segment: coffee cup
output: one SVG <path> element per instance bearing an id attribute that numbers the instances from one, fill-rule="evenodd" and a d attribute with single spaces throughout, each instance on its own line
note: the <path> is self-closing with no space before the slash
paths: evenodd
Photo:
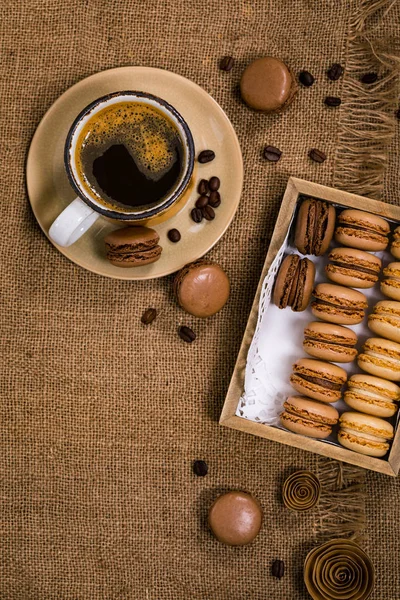
<path id="1" fill-rule="evenodd" d="M 130 225 L 141 224 L 164 213 L 181 199 L 190 182 L 194 166 L 194 142 L 188 125 L 176 109 L 164 100 L 153 95 L 135 91 L 123 91 L 106 95 L 89 104 L 77 117 L 70 128 L 65 144 L 64 161 L 69 181 L 77 196 L 54 221 L 49 230 L 49 236 L 57 245 L 65 247 L 77 241 L 101 215 Z"/>

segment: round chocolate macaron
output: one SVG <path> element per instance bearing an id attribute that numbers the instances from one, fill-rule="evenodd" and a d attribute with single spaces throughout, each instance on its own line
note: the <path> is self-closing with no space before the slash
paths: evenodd
<path id="1" fill-rule="evenodd" d="M 228 300 L 230 292 L 230 284 L 228 276 L 222 268 L 217 264 L 213 262 L 205 260 L 201 260 L 187 265 L 180 271 L 177 274 L 174 281 L 174 291 L 178 304 L 187 312 L 197 317 L 204 318 L 214 315 L 222 309 Z"/>
<path id="2" fill-rule="evenodd" d="M 293 368 L 293 372 L 289 379 L 292 386 L 296 391 L 313 399 L 328 403 L 335 402 L 340 399 L 342 387 L 347 382 L 347 374 L 345 370 L 333 364 L 323 361 L 305 358 L 301 358 L 294 363 Z"/>
<path id="3" fill-rule="evenodd" d="M 209 509 L 208 518 L 209 527 L 216 538 L 223 543 L 232 546 L 239 546 L 248 544 L 253 541 L 258 534 L 261 528 L 263 515 L 261 506 L 257 500 L 249 494 L 239 491 L 232 491 L 221 495 L 217 498 Z"/>
<path id="4" fill-rule="evenodd" d="M 286 65 L 278 58 L 267 56 L 253 61 L 245 70 L 242 75 L 240 83 L 240 89 L 242 98 L 247 105 L 252 109 L 268 113 L 273 113 L 280 112 L 287 108 L 292 101 L 297 91 L 297 85 L 294 76 Z"/>
<path id="5" fill-rule="evenodd" d="M 397 259 L 400 260 L 400 226 L 396 227 L 393 233 L 393 240 L 391 244 L 390 251 L 393 256 Z"/>
<path id="6" fill-rule="evenodd" d="M 400 398 L 400 387 L 390 381 L 362 373 L 351 376 L 347 383 L 347 388 L 344 394 L 344 399 L 348 406 L 357 411 L 376 416 L 386 418 L 392 417 L 396 412 L 398 407 L 396 403 Z"/>
<path id="7" fill-rule="evenodd" d="M 364 342 L 363 351 L 358 356 L 357 361 L 358 365 L 363 371 L 390 381 L 400 381 L 400 344 L 391 340 L 386 340 L 383 338 L 369 338 Z"/>
<path id="8" fill-rule="evenodd" d="M 105 242 L 107 259 L 115 266 L 123 268 L 127 268 L 138 267 L 152 263 L 156 261 L 160 258 L 162 251 L 162 247 L 158 245 L 159 239 L 158 233 L 153 229 L 141 226 L 127 227 L 114 230 L 105 237 Z"/>
<path id="9" fill-rule="evenodd" d="M 343 363 L 348 363 L 354 360 L 357 355 L 357 351 L 355 347 L 357 343 L 357 335 L 349 328 L 334 324 L 316 321 L 308 324 L 304 331 L 304 335 L 303 348 L 307 354 L 315 358 L 328 361 Z"/>
<path id="10" fill-rule="evenodd" d="M 328 322 L 346 325 L 351 325 L 360 323 L 363 319 L 365 315 L 365 310 L 368 306 L 367 300 L 364 294 L 356 290 L 334 284 L 324 283 L 319 283 L 313 292 L 316 301 L 311 303 L 311 309 L 314 316 Z"/>
<path id="11" fill-rule="evenodd" d="M 285 257 L 281 264 L 274 286 L 273 301 L 281 309 L 291 306 L 292 310 L 297 312 L 304 311 L 308 306 L 314 284 L 315 270 L 314 264 L 307 258 L 302 259 L 296 254 L 292 254 Z"/>
<path id="12" fill-rule="evenodd" d="M 346 286 L 365 289 L 370 288 L 378 281 L 379 274 L 382 264 L 379 258 L 365 251 L 356 249 L 343 247 L 334 249 L 330 252 L 329 257 L 330 262 L 325 268 L 327 276 L 330 280 L 338 284 Z"/>
<path id="13" fill-rule="evenodd" d="M 340 429 L 338 435 L 338 441 L 345 447 L 356 452 L 366 455 L 376 457 L 381 457 L 386 454 L 390 447 L 388 440 L 392 439 L 394 434 L 393 427 L 389 422 L 377 417 L 356 412 L 344 412 L 340 418 Z"/>
<path id="14" fill-rule="evenodd" d="M 332 239 L 335 225 L 335 217 L 336 213 L 335 208 L 332 204 L 312 198 L 307 198 L 301 202 L 296 220 L 295 235 L 295 246 L 301 254 L 320 256 L 326 252 Z"/>
<path id="15" fill-rule="evenodd" d="M 395 300 L 400 300 L 400 262 L 392 262 L 385 267 L 383 271 L 384 279 L 381 283 L 380 287 L 383 294 L 386 296 Z"/>
<path id="16" fill-rule="evenodd" d="M 284 403 L 284 411 L 280 416 L 280 421 L 283 427 L 295 433 L 318 439 L 326 439 L 332 432 L 332 427 L 337 423 L 339 416 L 338 411 L 330 405 L 321 403 L 302 396 L 289 396 Z"/>
<path id="17" fill-rule="evenodd" d="M 368 327 L 377 335 L 400 343 L 400 302 L 393 301 L 387 300 L 389 301 L 380 301 L 374 306 L 373 311 L 368 317 Z"/>
<path id="18" fill-rule="evenodd" d="M 388 235 L 390 231 L 389 223 L 381 217 L 367 212 L 354 209 L 345 209 L 337 216 L 337 226 L 335 232 L 335 239 L 338 244 L 372 252 L 383 250 L 388 246 Z"/>

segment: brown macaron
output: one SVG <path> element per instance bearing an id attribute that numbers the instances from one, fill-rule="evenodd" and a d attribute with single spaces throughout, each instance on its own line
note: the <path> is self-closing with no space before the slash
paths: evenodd
<path id="1" fill-rule="evenodd" d="M 335 239 L 338 244 L 372 252 L 383 250 L 388 246 L 388 235 L 390 231 L 390 227 L 388 222 L 380 216 L 370 213 L 354 209 L 345 209 L 337 216 L 337 226 L 335 232 Z"/>
<path id="2" fill-rule="evenodd" d="M 290 378 L 290 383 L 296 391 L 313 399 L 328 403 L 335 402 L 340 399 L 342 387 L 347 380 L 347 372 L 339 366 L 326 362 L 307 358 L 303 358 L 296 361 L 293 366 L 293 372 Z"/>
<path id="3" fill-rule="evenodd" d="M 174 291 L 178 304 L 187 312 L 197 317 L 204 318 L 214 315 L 222 309 L 228 300 L 230 292 L 230 284 L 228 276 L 222 268 L 216 263 L 204 259 L 187 265 L 176 274 L 174 282 Z"/>
<path id="4" fill-rule="evenodd" d="M 291 306 L 292 310 L 297 312 L 304 311 L 308 306 L 314 284 L 315 272 L 315 265 L 307 258 L 301 259 L 296 253 L 285 257 L 281 264 L 275 283 L 273 297 L 273 301 L 281 309 Z"/>
<path id="5" fill-rule="evenodd" d="M 363 319 L 365 315 L 365 310 L 368 306 L 367 300 L 364 294 L 358 291 L 334 284 L 322 283 L 317 285 L 313 293 L 316 300 L 311 303 L 311 309 L 314 316 L 328 322 L 346 325 L 351 325 L 360 323 Z"/>
<path id="6" fill-rule="evenodd" d="M 380 285 L 381 290 L 384 295 L 395 300 L 400 300 L 400 262 L 392 262 L 385 267 L 383 271 L 384 279 Z"/>
<path id="7" fill-rule="evenodd" d="M 400 302 L 392 301 L 379 301 L 374 307 L 372 312 L 368 317 L 368 327 L 377 335 L 400 343 Z"/>
<path id="8" fill-rule="evenodd" d="M 393 256 L 397 259 L 400 260 L 400 226 L 396 227 L 393 233 L 393 240 L 391 244 L 390 251 Z"/>
<path id="9" fill-rule="evenodd" d="M 160 258 L 162 251 L 162 247 L 158 245 L 159 239 L 158 233 L 153 229 L 141 226 L 127 227 L 114 230 L 105 237 L 105 242 L 107 258 L 114 266 L 125 268 L 139 267 L 145 265 L 155 262 Z"/>
<path id="10" fill-rule="evenodd" d="M 296 221 L 295 234 L 295 246 L 301 254 L 320 256 L 324 254 L 328 248 L 334 233 L 336 211 L 332 204 L 312 198 L 307 198 L 301 202 Z"/>
<path id="11" fill-rule="evenodd" d="M 353 409 L 368 414 L 380 417 L 387 418 L 392 417 L 396 412 L 398 407 L 396 403 L 400 398 L 400 387 L 390 381 L 363 373 L 351 376 L 347 383 L 347 388 L 344 394 L 344 401 Z"/>
<path id="12" fill-rule="evenodd" d="M 267 56 L 253 61 L 245 70 L 242 75 L 240 83 L 240 90 L 242 98 L 249 107 L 255 110 L 270 113 L 275 113 L 280 112 L 286 109 L 292 101 L 297 91 L 297 85 L 294 77 L 289 68 L 278 58 Z"/>
<path id="13" fill-rule="evenodd" d="M 375 337 L 367 339 L 363 346 L 363 352 L 359 354 L 357 359 L 358 365 L 361 369 L 372 375 L 393 381 L 400 381 L 400 344 L 390 340 Z"/>
<path id="14" fill-rule="evenodd" d="M 308 324 L 304 331 L 304 335 L 303 348 L 307 354 L 318 359 L 342 363 L 348 363 L 354 360 L 357 355 L 357 351 L 355 347 L 357 343 L 357 336 L 352 330 L 342 326 L 334 324 L 316 321 Z"/>
<path id="15" fill-rule="evenodd" d="M 332 426 L 336 424 L 339 418 L 339 413 L 335 408 L 329 405 L 318 402 L 302 396 L 290 396 L 284 403 L 284 412 L 281 413 L 280 418 L 282 426 L 295 433 L 318 439 L 326 439 L 332 432 Z"/>
<path id="16" fill-rule="evenodd" d="M 334 249 L 330 252 L 329 257 L 330 262 L 325 268 L 327 276 L 330 280 L 338 284 L 346 286 L 365 289 L 370 288 L 378 281 L 379 274 L 382 264 L 379 258 L 367 252 L 356 249 L 343 247 Z"/>
<path id="17" fill-rule="evenodd" d="M 254 497 L 247 493 L 239 491 L 232 491 L 219 496 L 210 507 L 208 515 L 208 523 L 211 530 L 215 537 L 222 543 L 232 546 L 240 546 L 248 544 L 253 541 L 258 534 L 261 528 L 263 516 L 262 508 L 259 503 Z"/>

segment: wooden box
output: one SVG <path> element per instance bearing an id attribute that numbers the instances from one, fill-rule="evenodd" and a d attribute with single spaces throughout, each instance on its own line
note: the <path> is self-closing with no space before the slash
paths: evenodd
<path id="1" fill-rule="evenodd" d="M 243 339 L 220 419 L 221 425 L 247 432 L 258 436 L 316 453 L 335 459 L 393 476 L 397 476 L 400 466 L 400 428 L 396 426 L 395 436 L 389 452 L 384 458 L 369 457 L 354 452 L 337 445 L 298 435 L 275 426 L 249 420 L 237 415 L 238 406 L 244 390 L 247 358 L 251 343 L 258 323 L 260 299 L 264 281 L 287 236 L 297 205 L 299 196 L 309 196 L 333 203 L 339 208 L 356 208 L 380 215 L 387 219 L 395 226 L 400 223 L 400 207 L 395 206 L 299 179 L 291 177 L 288 182 L 274 230 Z M 299 353 L 298 358 L 306 355 L 302 349 L 302 337 L 298 342 Z M 275 350 L 279 353 L 279 339 Z M 370 337 L 375 337 L 371 331 Z"/>

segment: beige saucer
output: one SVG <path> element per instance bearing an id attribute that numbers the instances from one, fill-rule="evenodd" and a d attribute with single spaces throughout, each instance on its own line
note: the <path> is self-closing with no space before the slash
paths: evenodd
<path id="1" fill-rule="evenodd" d="M 163 253 L 156 263 L 132 269 L 120 269 L 110 264 L 105 257 L 104 238 L 110 231 L 120 226 L 101 216 L 86 234 L 70 247 L 57 249 L 73 262 L 92 272 L 113 278 L 130 280 L 157 278 L 177 271 L 187 263 L 200 258 L 216 244 L 231 223 L 239 204 L 243 179 L 243 168 L 241 152 L 235 131 L 223 110 L 207 92 L 189 80 L 165 70 L 145 67 L 122 67 L 98 73 L 79 82 L 69 89 L 53 104 L 39 125 L 33 138 L 28 155 L 26 173 L 27 187 L 32 209 L 39 224 L 46 235 L 54 219 L 75 197 L 64 168 L 63 154 L 66 135 L 75 117 L 90 102 L 110 92 L 126 90 L 138 90 L 148 92 L 167 100 L 180 112 L 189 125 L 195 142 L 196 157 L 201 150 L 212 149 L 216 155 L 215 161 L 205 164 L 196 163 L 193 182 L 185 204 L 181 201 L 178 213 L 161 223 L 150 223 L 159 233 Z M 217 208 L 214 221 L 197 224 L 190 219 L 190 212 L 198 195 L 196 191 L 197 183 L 201 178 L 207 179 L 215 175 L 221 179 L 221 205 Z M 172 228 L 178 228 L 183 238 L 175 245 L 167 239 L 167 231 Z"/>

